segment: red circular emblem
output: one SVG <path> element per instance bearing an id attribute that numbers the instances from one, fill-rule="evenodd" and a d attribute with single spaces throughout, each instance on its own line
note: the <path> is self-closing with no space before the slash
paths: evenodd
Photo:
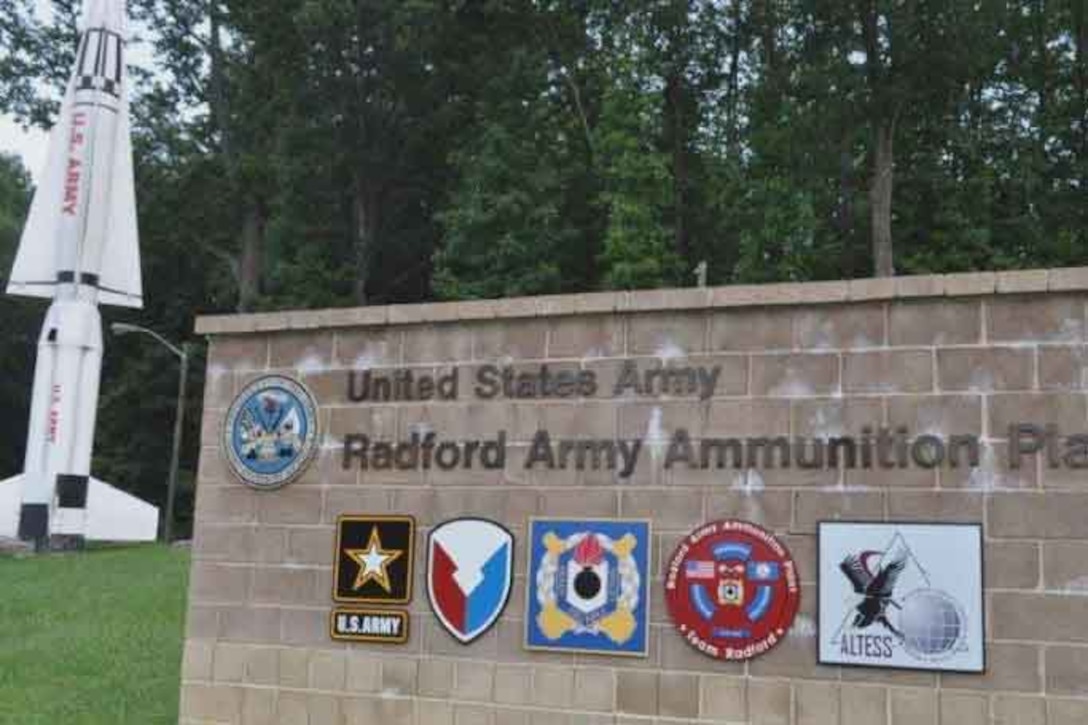
<path id="1" fill-rule="evenodd" d="M 800 604 L 800 587 L 795 563 L 787 548 L 771 534 L 755 524 L 732 519 L 705 524 L 683 540 L 669 561 L 665 576 L 665 597 L 672 621 L 688 643 L 708 656 L 725 660 L 745 660 L 765 653 L 783 639 L 791 626 Z"/>

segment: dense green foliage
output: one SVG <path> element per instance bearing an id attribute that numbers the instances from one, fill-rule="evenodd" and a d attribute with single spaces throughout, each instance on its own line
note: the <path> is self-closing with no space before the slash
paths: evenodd
<path id="1" fill-rule="evenodd" d="M 694 284 L 696 266 L 705 261 L 711 284 L 1078 264 L 1088 261 L 1088 9 L 1084 2 L 918 0 L 627 0 L 130 0 L 136 28 L 158 67 L 139 69 L 135 108 L 140 213 L 148 307 L 137 319 L 178 340 L 189 336 L 194 313 L 359 304 Z M 156 499 L 165 473 L 175 369 L 159 349 L 128 339 L 108 348 L 96 471 Z M 0 109 L 39 126 L 49 125 L 71 53 L 76 0 L 57 0 L 51 21 L 34 20 L 28 0 L 0 0 Z M 37 308 L 4 301 L 5 470 L 16 471 Z M 27 193 L 25 173 L 7 161 L 0 168 L 0 263 L 10 258 Z M 197 429 L 193 415 L 185 481 L 192 480 Z"/>
<path id="2" fill-rule="evenodd" d="M 16 560 L 0 558 L 0 578 L 4 583 L 4 595 L 0 600 L 0 725 L 172 725 L 176 724 L 189 557 L 187 552 L 159 547 L 152 547 Z"/>

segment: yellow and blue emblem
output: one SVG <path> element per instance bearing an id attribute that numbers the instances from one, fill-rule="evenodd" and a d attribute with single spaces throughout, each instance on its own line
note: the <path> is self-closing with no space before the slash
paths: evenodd
<path id="1" fill-rule="evenodd" d="M 647 656 L 649 640 L 649 583 L 651 540 L 650 522 L 638 520 L 590 520 L 532 519 L 530 523 L 530 550 L 526 626 L 526 646 L 530 649 L 556 650 L 618 655 Z"/>
<path id="2" fill-rule="evenodd" d="M 237 396 L 228 412 L 223 429 L 223 446 L 229 465 L 237 477 L 245 484 L 256 489 L 272 490 L 282 487 L 301 474 L 318 449 L 318 435 L 316 405 L 310 392 L 295 380 L 282 376 L 266 376 L 251 383 Z"/>

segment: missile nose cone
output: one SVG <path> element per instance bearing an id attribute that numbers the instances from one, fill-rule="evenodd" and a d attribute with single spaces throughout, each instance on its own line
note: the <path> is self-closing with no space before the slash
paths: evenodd
<path id="1" fill-rule="evenodd" d="M 84 0 L 81 29 L 85 30 L 91 28 L 106 28 L 115 32 L 123 33 L 126 13 L 126 0 Z"/>

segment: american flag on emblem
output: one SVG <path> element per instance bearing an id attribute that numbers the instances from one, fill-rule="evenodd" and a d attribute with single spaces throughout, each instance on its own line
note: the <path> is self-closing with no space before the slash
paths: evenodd
<path id="1" fill-rule="evenodd" d="M 716 575 L 714 562 L 710 561 L 687 561 L 685 572 L 688 579 L 714 579 Z"/>

